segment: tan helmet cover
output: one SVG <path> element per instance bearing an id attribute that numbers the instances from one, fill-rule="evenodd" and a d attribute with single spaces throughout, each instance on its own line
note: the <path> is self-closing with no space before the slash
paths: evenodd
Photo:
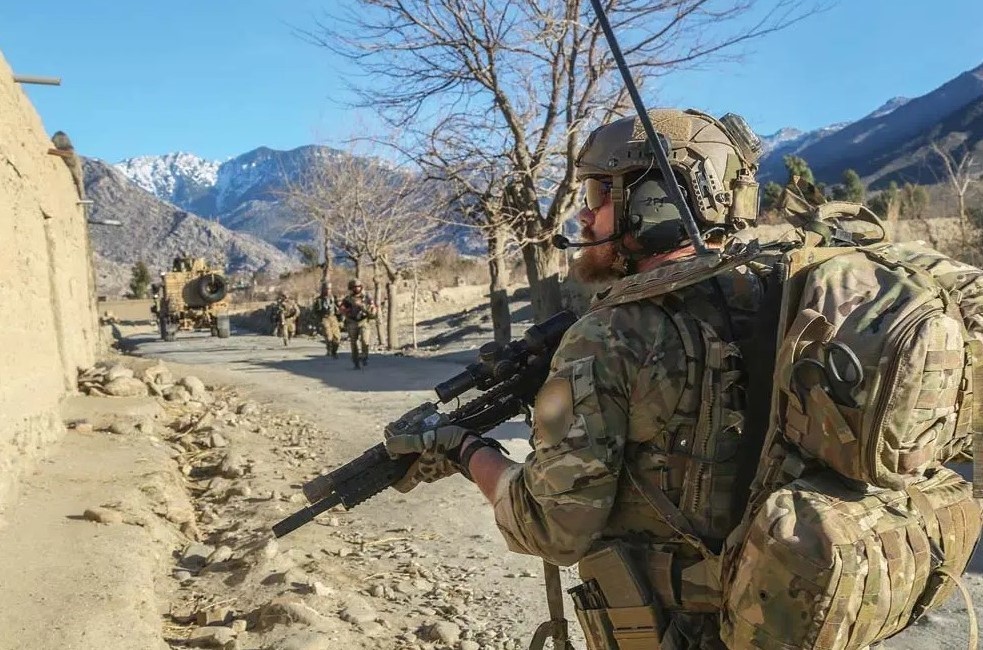
<path id="1" fill-rule="evenodd" d="M 758 204 L 758 185 L 755 179 L 760 142 L 740 116 L 728 114 L 719 120 L 695 110 L 651 109 L 648 114 L 656 131 L 666 137 L 670 144 L 669 161 L 674 172 L 684 185 L 691 209 L 699 226 L 744 226 L 756 219 Z M 643 126 L 636 116 L 621 119 L 595 129 L 586 140 L 576 159 L 577 178 L 612 177 L 656 168 L 655 160 L 648 150 Z"/>

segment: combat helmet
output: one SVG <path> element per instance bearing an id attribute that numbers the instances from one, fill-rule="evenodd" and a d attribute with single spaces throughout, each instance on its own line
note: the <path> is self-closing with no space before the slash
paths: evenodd
<path id="1" fill-rule="evenodd" d="M 671 168 L 701 232 L 717 229 L 731 231 L 753 224 L 758 210 L 758 184 L 754 178 L 762 144 L 741 116 L 731 113 L 717 119 L 696 110 L 650 109 L 648 114 L 656 131 L 665 139 L 667 155 Z M 657 164 L 648 147 L 644 129 L 637 117 L 626 117 L 595 129 L 586 140 L 576 159 L 577 178 L 585 183 L 587 208 L 595 209 L 603 203 L 604 194 L 610 190 L 616 221 L 616 234 L 632 234 L 647 254 L 672 250 L 685 242 L 687 236 L 678 207 L 671 199 Z"/>
<path id="2" fill-rule="evenodd" d="M 356 287 L 362 287 L 362 284 L 360 280 L 356 278 L 354 278 L 348 281 L 348 291 L 354 291 Z"/>

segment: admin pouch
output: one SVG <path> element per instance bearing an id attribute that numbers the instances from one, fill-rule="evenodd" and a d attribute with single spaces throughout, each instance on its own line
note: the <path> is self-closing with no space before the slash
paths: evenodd
<path id="1" fill-rule="evenodd" d="M 950 596 L 973 551 L 981 529 L 980 506 L 972 496 L 970 484 L 948 469 L 940 468 L 902 490 L 875 490 L 863 495 L 832 472 L 796 480 L 770 494 L 752 521 L 727 592 L 724 638 L 729 648 L 861 648 L 902 630 L 925 611 L 941 604 Z"/>

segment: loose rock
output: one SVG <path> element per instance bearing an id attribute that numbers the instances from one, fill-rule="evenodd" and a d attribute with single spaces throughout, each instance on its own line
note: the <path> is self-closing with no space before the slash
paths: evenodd
<path id="1" fill-rule="evenodd" d="M 100 507 L 93 508 L 89 508 L 84 511 L 83 516 L 86 520 L 107 524 L 115 524 L 124 522 L 122 514 L 117 511 L 108 508 Z"/>
<path id="2" fill-rule="evenodd" d="M 147 392 L 146 385 L 141 381 L 132 377 L 120 377 L 107 383 L 102 387 L 102 391 L 107 394 L 113 396 L 125 397 L 146 396 Z"/>
<path id="3" fill-rule="evenodd" d="M 182 378 L 179 382 L 179 384 L 185 387 L 190 393 L 191 398 L 199 401 L 203 401 L 202 398 L 207 396 L 207 390 L 204 383 L 198 378 L 191 375 L 189 375 Z"/>
<path id="4" fill-rule="evenodd" d="M 193 630 L 188 640 L 189 644 L 195 647 L 218 648 L 234 647 L 235 639 L 235 634 L 230 628 L 224 627 L 204 627 Z"/>
<path id="5" fill-rule="evenodd" d="M 223 545 L 218 547 L 215 551 L 208 556 L 207 560 L 207 564 L 211 564 L 228 561 L 232 557 L 233 553 L 231 548 Z"/>
<path id="6" fill-rule="evenodd" d="M 208 557 L 215 551 L 214 547 L 205 544 L 197 543 L 193 543 L 188 546 L 184 552 L 180 563 L 182 567 L 192 570 L 199 570 L 207 564 Z"/>
<path id="7" fill-rule="evenodd" d="M 456 643 L 460 636 L 461 632 L 460 628 L 456 625 L 447 621 L 438 621 L 436 622 L 422 626 L 417 632 L 417 636 L 426 641 L 438 642 L 450 645 Z"/>
<path id="8" fill-rule="evenodd" d="M 105 377 L 105 382 L 109 383 L 121 378 L 134 378 L 134 371 L 120 364 L 118 364 L 109 368 Z"/>
<path id="9" fill-rule="evenodd" d="M 224 626 L 231 622 L 233 615 L 231 610 L 226 607 L 218 607 L 200 611 L 196 615 L 197 624 L 200 626 Z"/>

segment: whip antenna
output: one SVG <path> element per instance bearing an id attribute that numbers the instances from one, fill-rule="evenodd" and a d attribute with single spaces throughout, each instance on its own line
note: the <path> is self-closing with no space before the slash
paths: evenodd
<path id="1" fill-rule="evenodd" d="M 683 196 L 673 173 L 665 150 L 662 144 L 663 139 L 658 136 L 653 126 L 630 73 L 600 0 L 590 0 L 596 16 L 601 26 L 633 103 L 639 119 L 645 131 L 650 148 L 663 176 L 667 180 L 666 184 L 670 197 L 679 209 L 685 229 L 698 254 L 705 254 L 709 252 L 700 234 L 688 204 Z"/>

